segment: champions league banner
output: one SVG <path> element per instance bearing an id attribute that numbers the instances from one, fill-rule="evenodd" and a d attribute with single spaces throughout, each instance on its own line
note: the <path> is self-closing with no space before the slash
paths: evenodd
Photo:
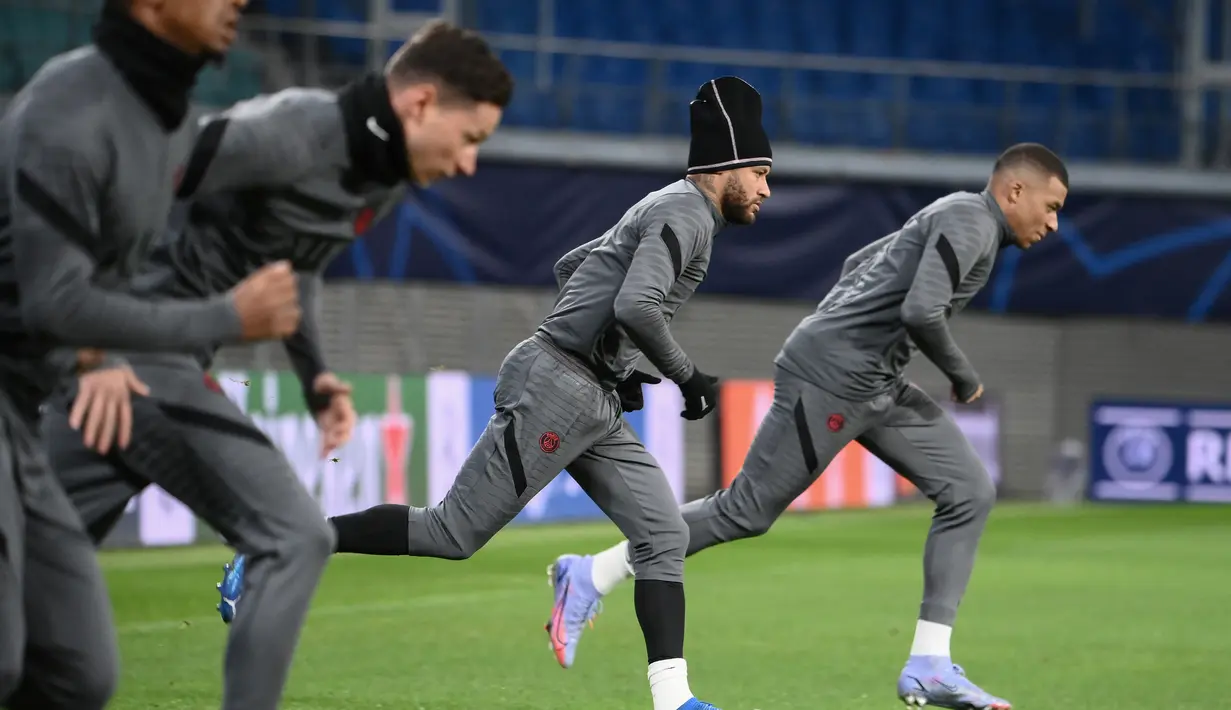
<path id="1" fill-rule="evenodd" d="M 1091 409 L 1091 431 L 1089 499 L 1099 501 L 1133 501 L 1231 503 L 1231 406 L 1125 402 L 1095 402 Z"/>

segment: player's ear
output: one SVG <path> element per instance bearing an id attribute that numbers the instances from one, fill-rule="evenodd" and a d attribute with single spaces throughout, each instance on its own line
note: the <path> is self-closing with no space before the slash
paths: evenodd
<path id="1" fill-rule="evenodd" d="M 1021 199 L 1025 189 L 1025 185 L 1023 181 L 1015 178 L 1010 183 L 1008 193 L 1008 199 L 1011 205 L 1018 203 Z"/>
<path id="2" fill-rule="evenodd" d="M 392 108 L 401 121 L 419 122 L 422 118 L 427 99 L 423 92 L 420 84 L 390 85 L 390 96 Z"/>
<path id="3" fill-rule="evenodd" d="M 426 112 L 430 107 L 439 103 L 440 99 L 440 93 L 436 84 L 429 82 L 424 82 L 415 85 L 417 106 L 421 112 Z"/>

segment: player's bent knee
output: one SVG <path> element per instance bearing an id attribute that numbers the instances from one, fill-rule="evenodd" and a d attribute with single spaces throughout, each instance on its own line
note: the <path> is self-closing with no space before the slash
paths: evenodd
<path id="1" fill-rule="evenodd" d="M 667 524 L 657 526 L 641 535 L 629 539 L 630 558 L 636 579 L 678 582 L 683 580 L 684 559 L 687 553 L 690 537 L 689 528 L 681 516 Z"/>
<path id="2" fill-rule="evenodd" d="M 968 493 L 970 504 L 975 513 L 986 515 L 995 504 L 997 497 L 997 492 L 994 484 L 988 475 L 984 474 L 978 478 L 976 483 L 969 487 Z"/>
<path id="3" fill-rule="evenodd" d="M 500 527 L 477 523 L 475 520 L 455 514 L 460 509 L 446 499 L 445 503 L 429 508 L 409 508 L 409 542 L 410 554 L 454 561 L 468 560 L 493 537 Z"/>
<path id="4" fill-rule="evenodd" d="M 978 475 L 946 486 L 935 499 L 938 512 L 946 517 L 965 520 L 972 520 L 986 517 L 995 503 L 997 495 L 995 487 L 988 475 L 981 470 Z"/>
<path id="5" fill-rule="evenodd" d="M 682 515 L 675 515 L 668 524 L 657 526 L 653 533 L 653 540 L 655 548 L 670 556 L 674 557 L 677 553 L 682 556 L 687 551 L 690 540 L 690 530 Z"/>
<path id="6" fill-rule="evenodd" d="M 455 561 L 462 561 L 470 559 L 475 554 L 490 540 L 490 536 L 483 536 L 472 533 L 460 533 L 446 530 L 440 553 L 440 558 Z"/>
<path id="7" fill-rule="evenodd" d="M 465 546 L 459 545 L 449 550 L 444 554 L 440 558 L 452 561 L 464 561 L 470 559 L 478 550 L 477 546 Z"/>
<path id="8" fill-rule="evenodd" d="M 318 515 L 314 515 L 306 517 L 297 524 L 288 535 L 288 539 L 284 541 L 287 549 L 297 556 L 314 560 L 324 560 L 332 554 L 336 545 L 336 532 L 326 519 Z"/>

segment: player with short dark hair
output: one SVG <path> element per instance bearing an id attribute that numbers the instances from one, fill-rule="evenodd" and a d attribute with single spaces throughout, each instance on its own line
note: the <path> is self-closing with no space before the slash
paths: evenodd
<path id="1" fill-rule="evenodd" d="M 475 170 L 479 146 L 496 128 L 512 91 L 512 77 L 477 34 L 435 21 L 413 36 L 385 68 L 362 77 L 339 91 L 290 89 L 244 102 L 204 121 L 179 189 L 181 225 L 128 287 L 145 298 L 210 298 L 271 261 L 287 260 L 298 273 L 306 316 L 285 345 L 321 431 L 324 451 L 346 442 L 356 419 L 347 386 L 329 371 L 321 350 L 315 312 L 322 270 L 334 256 L 399 202 L 408 183 L 420 185 Z M 123 362 L 154 390 L 152 401 L 134 401 L 133 445 L 108 455 L 88 445 L 71 424 L 77 403 L 56 398 L 43 421 L 53 466 L 96 542 L 106 536 L 132 497 L 151 482 L 161 486 L 219 532 L 247 558 L 246 612 L 232 627 L 227 652 L 224 709 L 261 710 L 278 706 L 304 617 L 333 545 L 333 533 L 287 460 L 207 373 L 218 345 L 204 342 L 195 353 L 107 353 L 113 362 L 86 377 L 123 379 Z M 233 585 L 222 591 L 237 599 L 241 589 Z M 457 73 L 454 62 L 465 63 L 470 69 Z"/>
<path id="2" fill-rule="evenodd" d="M 316 89 L 290 89 L 242 103 L 217 116 L 206 119 L 178 196 L 185 199 L 224 190 L 280 188 L 308 179 L 327 164 L 345 173 L 348 160 L 362 159 L 380 180 L 398 182 L 406 177 L 408 168 L 420 185 L 475 170 L 478 145 L 496 128 L 513 91 L 513 78 L 485 41 L 475 33 L 438 20 L 427 23 L 391 57 L 382 71 L 370 72 L 338 92 Z M 356 188 L 355 177 L 345 176 L 345 187 Z"/>
<path id="3" fill-rule="evenodd" d="M 681 508 L 689 530 L 688 555 L 721 543 L 761 535 L 808 488 L 846 445 L 855 440 L 912 482 L 937 505 L 924 556 L 925 586 L 913 649 L 898 684 L 898 695 L 909 704 L 980 710 L 1009 708 L 1009 703 L 978 689 L 950 659 L 949 637 L 973 567 L 977 546 L 996 495 L 994 485 L 968 441 L 948 414 L 902 374 L 916 347 L 949 378 L 954 400 L 968 404 L 983 394 L 982 380 L 952 338 L 947 323 L 985 285 L 998 252 L 1010 244 L 1025 250 L 1058 228 L 1057 216 L 1068 194 L 1068 173 L 1061 159 L 1040 144 L 1018 144 L 1005 151 L 995 165 L 987 187 L 980 193 L 957 192 L 940 199 L 915 214 L 901 229 L 861 249 L 846 260 L 840 278 L 814 312 L 795 329 L 776 358 L 774 399 L 731 486 Z M 623 542 L 594 556 L 563 555 L 550 568 L 558 602 L 551 618 L 563 620 L 566 653 L 561 664 L 570 667 L 582 632 L 601 599 L 625 578 L 641 575 L 630 563 L 630 542 Z"/>
<path id="4" fill-rule="evenodd" d="M 442 93 L 441 100 L 447 102 L 462 100 L 478 104 L 488 104 L 503 108 L 510 104 L 513 88 L 513 80 L 507 69 L 480 35 L 441 20 L 428 22 L 411 40 L 398 49 L 388 61 L 385 72 L 391 82 L 397 85 L 410 85 L 428 82 L 436 83 Z"/>
<path id="5" fill-rule="evenodd" d="M 633 542 L 632 565 L 639 570 L 634 600 L 647 647 L 654 710 L 715 710 L 692 696 L 683 657 L 685 601 L 682 579 L 687 532 L 664 474 L 623 419 L 620 411 L 639 407 L 640 383 L 657 380 L 634 369 L 642 355 L 682 389 L 686 419 L 701 419 L 714 409 L 717 380 L 699 370 L 672 337 L 668 324 L 706 276 L 714 238 L 728 224 L 751 224 L 770 193 L 766 180 L 772 164 L 770 142 L 761 125 L 761 99 L 755 89 L 737 77 L 723 77 L 703 84 L 690 106 L 692 139 L 687 177 L 641 199 L 607 233 L 565 255 L 554 268 L 560 291 L 554 308 L 533 336 L 513 348 L 500 368 L 494 399 L 497 409 L 442 503 L 430 508 L 385 505 L 330 519 L 338 535 L 337 552 L 466 560 L 512 520 L 525 505 L 564 468 Z M 560 627 L 548 625 L 555 646 Z M 237 618 L 253 612 L 246 605 Z"/>
<path id="6" fill-rule="evenodd" d="M 135 0 L 107 3 L 92 44 L 50 59 L 13 98 L 0 124 L 0 706 L 21 710 L 87 710 L 104 707 L 115 689 L 118 662 L 110 606 L 91 542 L 63 491 L 51 476 L 37 432 L 40 407 L 62 375 L 92 359 L 69 348 L 116 347 L 144 350 L 190 350 L 211 343 L 282 337 L 294 331 L 299 319 L 294 276 L 286 265 L 271 267 L 232 290 L 204 300 L 149 302 L 114 289 L 143 262 L 156 236 L 164 229 L 173 197 L 175 169 L 191 147 L 191 127 L 185 125 L 191 90 L 201 67 L 230 46 L 245 0 L 204 0 L 194 3 Z M 129 395 L 144 387 L 127 372 L 116 391 L 95 396 L 103 437 L 125 443 Z"/>

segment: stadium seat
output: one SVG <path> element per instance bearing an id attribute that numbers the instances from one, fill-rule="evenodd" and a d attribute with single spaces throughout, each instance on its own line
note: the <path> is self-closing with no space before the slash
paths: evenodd
<path id="1" fill-rule="evenodd" d="M 509 69 L 515 80 L 515 87 L 512 102 L 505 112 L 504 123 L 509 126 L 530 127 L 553 127 L 554 122 L 553 118 L 554 114 L 551 110 L 552 102 L 543 100 L 538 94 L 536 86 L 536 53 L 527 51 L 504 50 L 500 52 L 501 58 Z"/>
<path id="2" fill-rule="evenodd" d="M 621 36 L 628 41 L 650 45 L 657 43 L 658 29 L 652 10 L 656 0 L 628 0 L 627 2 L 613 3 L 612 7 L 618 9 L 617 22 L 621 30 Z"/>
<path id="3" fill-rule="evenodd" d="M 652 16 L 659 26 L 658 41 L 667 44 L 702 47 L 712 45 L 711 38 L 707 37 L 705 30 L 696 20 L 704 14 L 698 11 L 695 3 L 688 0 L 660 0 L 654 3 Z"/>
<path id="4" fill-rule="evenodd" d="M 538 0 L 475 0 L 474 6 L 476 29 L 483 32 L 536 35 L 538 29 Z M 558 34 L 564 34 L 558 27 Z"/>
<path id="5" fill-rule="evenodd" d="M 390 0 L 390 5 L 393 10 L 400 12 L 434 13 L 440 12 L 442 4 L 442 0 Z"/>
<path id="6" fill-rule="evenodd" d="M 793 5 L 789 0 L 763 0 L 757 4 L 757 11 L 752 13 L 745 19 L 747 39 L 746 49 L 763 49 L 784 52 L 798 52 L 804 50 L 802 34 L 798 28 Z"/>
<path id="7" fill-rule="evenodd" d="M 701 24 L 707 27 L 711 39 L 710 46 L 732 49 L 772 49 L 772 46 L 758 45 L 751 29 L 751 16 L 760 12 L 760 7 L 754 13 L 745 0 L 710 0 L 706 11 L 702 16 Z"/>
<path id="8" fill-rule="evenodd" d="M 581 130 L 621 133 L 637 133 L 643 130 L 646 109 L 647 89 L 651 79 L 650 64 L 644 60 L 626 59 L 606 59 L 591 57 L 577 57 L 574 61 L 583 79 L 579 90 L 573 98 L 571 124 Z"/>
<path id="9" fill-rule="evenodd" d="M 701 82 L 723 72 L 745 77 L 763 94 L 766 126 L 776 141 L 791 140 L 823 144 L 990 153 L 1013 141 L 1030 139 L 1053 143 L 1068 155 L 1087 159 L 1128 158 L 1153 161 L 1174 159 L 1178 151 L 1179 106 L 1175 96 L 1164 90 L 1006 83 L 1002 81 L 937 78 L 900 79 L 886 74 L 711 65 L 685 62 L 558 55 L 543 64 L 534 52 L 503 50 L 518 87 L 506 120 L 510 125 L 633 134 L 645 131 L 678 135 L 688 132 L 687 103 Z M 619 3 L 556 0 L 552 20 L 559 36 L 617 42 L 846 56 L 1158 72 L 1173 71 L 1176 10 L 1168 0 L 1076 5 L 1070 0 L 1037 0 L 1029 4 L 963 0 L 760 0 L 625 0 Z M 20 7 L 0 7 L 0 91 L 15 91 L 48 57 L 88 41 L 94 11 L 62 11 L 29 2 Z M 200 101 L 224 105 L 260 92 L 263 86 L 259 55 L 237 52 L 224 68 L 203 74 L 197 93 Z M 466 15 L 476 28 L 486 33 L 533 35 L 538 31 L 540 0 L 473 0 Z M 337 38 L 325 41 L 325 62 L 358 68 L 368 63 L 365 40 Z M 323 19 L 359 20 L 367 16 L 367 0 L 316 0 L 317 15 Z M 281 16 L 302 16 L 301 0 L 265 0 L 264 11 Z M 441 0 L 390 0 L 394 11 L 435 12 Z M 1219 56 L 1231 56 L 1213 25 L 1210 39 Z M 1126 108 L 1127 119 L 1117 125 L 1112 116 Z M 1212 121 L 1219 113 L 1212 101 L 1205 112 Z"/>

